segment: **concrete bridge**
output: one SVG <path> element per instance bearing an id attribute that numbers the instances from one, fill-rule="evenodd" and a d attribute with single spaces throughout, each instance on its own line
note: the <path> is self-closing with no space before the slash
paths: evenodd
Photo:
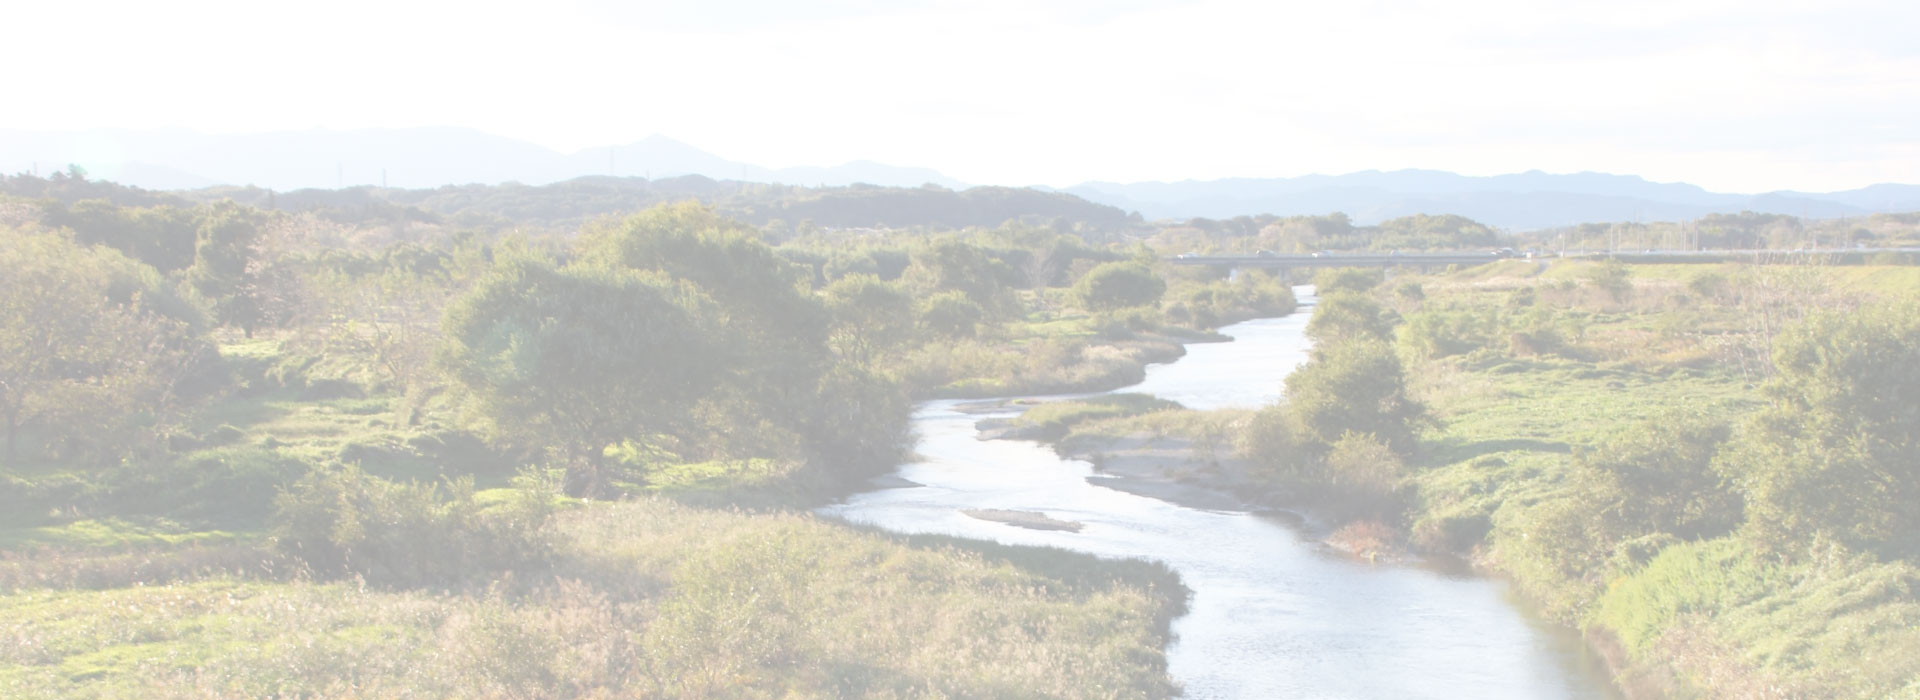
<path id="1" fill-rule="evenodd" d="M 1177 265 L 1202 265 L 1238 268 L 1265 268 L 1286 270 L 1302 268 L 1355 267 L 1413 267 L 1425 269 L 1450 265 L 1477 265 L 1514 257 L 1510 254 L 1492 253 L 1378 253 L 1357 252 L 1353 253 L 1281 254 L 1227 256 L 1213 256 L 1189 254 L 1176 256 L 1167 262 Z"/>
<path id="2" fill-rule="evenodd" d="M 1521 256 L 1512 252 L 1392 253 L 1355 252 L 1348 253 L 1226 255 L 1184 254 L 1168 259 L 1169 264 L 1286 270 L 1305 268 L 1351 267 L 1413 267 L 1423 271 L 1450 265 L 1472 266 L 1507 259 L 1526 259 L 1543 260 L 1548 258 L 1613 259 L 1632 264 L 1672 264 L 1742 262 L 1756 264 L 1865 264 L 1886 253 L 1920 259 L 1920 247 L 1804 250 L 1718 250 L 1572 251 Z"/>

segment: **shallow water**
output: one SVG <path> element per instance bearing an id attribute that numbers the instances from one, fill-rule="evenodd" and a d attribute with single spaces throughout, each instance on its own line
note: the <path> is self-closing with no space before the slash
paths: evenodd
<path id="1" fill-rule="evenodd" d="M 1102 555 L 1159 560 L 1174 568 L 1193 592 L 1189 613 L 1173 622 L 1176 639 L 1167 651 L 1171 675 L 1195 698 L 1610 698 L 1616 696 L 1597 665 L 1572 633 L 1531 620 L 1509 597 L 1504 583 L 1417 566 L 1366 564 L 1329 551 L 1283 521 L 1244 512 L 1195 509 L 1091 485 L 1089 463 L 1058 458 L 1049 448 L 1028 441 L 979 440 L 973 423 L 990 415 L 958 412 L 956 400 L 923 403 L 914 418 L 922 461 L 901 466 L 899 475 L 924 487 L 865 492 L 820 512 L 905 533 L 940 533 L 1015 544 L 1054 546 Z M 1196 408 L 1255 407 L 1278 399 L 1284 375 L 1306 359 L 1305 310 L 1290 317 L 1251 321 L 1223 329 L 1235 342 L 1193 345 L 1182 360 L 1149 368 L 1145 382 L 1120 390 L 1150 393 Z M 1028 510 L 1086 524 L 1080 532 L 1038 531 L 968 517 L 960 511 L 973 508 Z M 1296 290 L 1310 303 L 1310 288 Z"/>

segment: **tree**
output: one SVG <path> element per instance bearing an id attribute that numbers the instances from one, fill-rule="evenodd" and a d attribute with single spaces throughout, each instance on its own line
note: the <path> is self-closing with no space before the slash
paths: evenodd
<path id="1" fill-rule="evenodd" d="M 256 253 L 262 242 L 262 220 L 258 212 L 227 201 L 212 206 L 205 215 L 197 233 L 193 264 L 188 271 L 188 281 L 213 307 L 215 318 L 220 323 L 241 328 L 249 337 L 265 318 L 263 306 L 252 292 L 262 271 L 256 260 Z"/>
<path id="2" fill-rule="evenodd" d="M 1352 337 L 1328 347 L 1318 347 L 1312 360 L 1286 378 L 1286 409 L 1295 417 L 1300 439 L 1322 446 L 1331 446 L 1349 432 L 1371 435 L 1401 454 L 1410 454 L 1415 444 L 1414 427 L 1424 410 L 1406 394 L 1404 375 L 1400 361 L 1386 341 L 1369 337 Z"/>
<path id="3" fill-rule="evenodd" d="M 1074 287 L 1074 294 L 1081 304 L 1090 310 L 1103 311 L 1158 304 L 1166 289 L 1166 283 L 1146 266 L 1136 262 L 1110 262 L 1095 267 L 1079 280 Z"/>
<path id="4" fill-rule="evenodd" d="M 444 272 L 404 263 L 390 255 L 386 270 L 358 276 L 346 272 L 326 271 L 309 276 L 310 295 L 325 306 L 324 322 L 314 322 L 310 341 L 319 351 L 361 357 L 400 398 L 395 413 L 398 425 L 410 424 L 426 390 L 431 384 L 434 354 L 443 342 L 440 319 L 450 297 L 460 287 Z"/>
<path id="5" fill-rule="evenodd" d="M 1581 498 L 1593 504 L 1596 517 L 1608 522 L 1606 530 L 1621 538 L 1660 533 L 1687 540 L 1719 536 L 1730 531 L 1742 519 L 1740 498 L 1713 467 L 1714 460 L 1731 433 L 1727 425 L 1698 416 L 1676 414 L 1662 416 L 1612 435 L 1591 448 L 1577 450 L 1573 459 L 1576 488 Z"/>
<path id="6" fill-rule="evenodd" d="M 1327 506 L 1355 517 L 1383 520 L 1396 517 L 1401 507 L 1398 493 L 1404 470 L 1403 459 L 1388 446 L 1371 434 L 1347 432 L 1330 445 L 1325 460 L 1325 473 L 1323 478 L 1330 496 Z"/>
<path id="7" fill-rule="evenodd" d="M 488 278 L 448 309 L 444 362 L 477 411 L 498 433 L 553 450 L 568 466 L 568 491 L 577 495 L 602 495 L 608 479 L 606 450 L 624 441 L 644 439 L 690 420 L 687 408 L 713 388 L 723 369 L 731 364 L 709 321 L 717 316 L 709 301 L 693 289 L 634 271 L 579 265 L 561 268 L 542 260 L 514 259 L 502 262 Z"/>
<path id="8" fill-rule="evenodd" d="M 1013 276 L 1013 271 L 979 247 L 948 237 L 916 250 L 912 253 L 912 262 L 903 274 L 903 279 L 919 296 L 944 291 L 958 291 L 984 311 L 994 313 L 1006 306 L 1004 281 Z"/>
<path id="9" fill-rule="evenodd" d="M 929 333 L 945 338 L 965 338 L 974 336 L 978 325 L 986 315 L 979 305 L 967 298 L 965 294 L 957 291 L 948 291 L 935 294 L 921 303 L 921 323 Z"/>
<path id="10" fill-rule="evenodd" d="M 718 304 L 717 325 L 726 333 L 725 343 L 739 361 L 732 366 L 739 376 L 730 384 L 758 394 L 755 400 L 779 403 L 779 411 L 801 411 L 813 397 L 812 387 L 832 360 L 827 342 L 832 320 L 824 304 L 810 290 L 811 273 L 779 256 L 772 248 L 753 238 L 753 229 L 727 219 L 696 203 L 658 206 L 590 234 L 582 250 L 585 262 L 615 269 L 655 272 L 695 287 Z"/>
<path id="11" fill-rule="evenodd" d="M 157 427 L 176 400 L 178 384 L 210 351 L 199 310 L 173 294 L 156 271 L 107 248 L 82 248 L 60 235 L 0 230 L 0 348 L 0 422 L 4 422 L 7 462 L 18 460 L 18 437 L 22 427 L 35 426 L 47 447 L 108 458 L 122 446 L 116 443 Z"/>
<path id="12" fill-rule="evenodd" d="M 1393 339 L 1392 323 L 1381 306 L 1371 298 L 1355 292 L 1345 291 L 1321 296 L 1308 323 L 1306 333 L 1315 343 L 1316 353 L 1322 348 L 1337 346 L 1351 339 L 1389 341 Z"/>
<path id="13" fill-rule="evenodd" d="M 827 286 L 823 295 L 834 318 L 832 344 L 844 354 L 862 363 L 907 341 L 914 332 L 914 301 L 900 285 L 883 281 L 872 274 L 853 274 L 842 278 Z"/>
<path id="14" fill-rule="evenodd" d="M 1328 268 L 1314 275 L 1313 281 L 1318 295 L 1327 296 L 1340 292 L 1368 293 L 1384 280 L 1383 272 L 1365 270 L 1357 268 Z"/>
<path id="15" fill-rule="evenodd" d="M 1812 317 L 1778 337 L 1773 358 L 1778 372 L 1767 388 L 1772 404 L 1756 415 L 1730 450 L 1722 467 L 1746 490 L 1748 501 L 1747 533 L 1766 549 L 1785 551 L 1819 537 L 1900 556 L 1920 555 L 1920 458 L 1920 304 L 1909 302 L 1846 313 L 1827 312 Z"/>

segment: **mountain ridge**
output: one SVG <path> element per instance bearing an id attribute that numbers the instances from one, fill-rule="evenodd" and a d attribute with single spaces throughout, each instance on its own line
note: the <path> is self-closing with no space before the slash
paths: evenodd
<path id="1" fill-rule="evenodd" d="M 658 133 L 631 143 L 582 149 L 569 153 L 465 127 L 293 131 L 213 135 L 181 129 L 44 132 L 0 129 L 0 172 L 51 171 L 75 162 L 96 176 L 151 190 L 194 190 L 228 184 L 285 191 L 367 185 L 419 189 L 476 184 L 552 184 L 590 176 L 665 178 L 692 174 L 719 180 L 839 187 L 860 184 L 912 188 L 930 184 L 961 191 L 970 186 L 935 170 L 855 160 L 833 166 L 805 166 L 775 169 L 725 158 Z M 1886 183 L 1826 194 L 1785 190 L 1751 194 L 1719 193 L 1685 182 L 1655 182 L 1639 176 L 1591 172 L 1556 174 L 1538 170 L 1477 177 L 1428 168 L 1273 178 L 1238 178 L 1126 183 L 1091 181 L 1063 188 L 1032 186 L 1036 191 L 1071 194 L 1153 219 L 1228 218 L 1266 214 L 1285 216 L 1343 212 L 1362 225 L 1414 214 L 1458 214 L 1501 228 L 1524 230 L 1591 222 L 1698 218 L 1708 214 L 1747 211 L 1825 218 L 1920 210 L 1920 185 Z"/>

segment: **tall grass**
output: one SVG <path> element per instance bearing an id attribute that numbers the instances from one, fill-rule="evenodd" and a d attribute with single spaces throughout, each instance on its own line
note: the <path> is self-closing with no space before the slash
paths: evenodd
<path id="1" fill-rule="evenodd" d="M 548 527 L 558 545 L 549 571 L 502 573 L 491 585 L 462 592 L 365 586 L 355 580 L 248 579 L 222 575 L 141 586 L 86 590 L 29 585 L 0 596 L 0 697 L 726 697 L 1166 697 L 1174 692 L 1160 649 L 1184 595 L 1165 568 L 932 539 L 908 540 L 865 532 L 794 513 L 756 514 L 697 509 L 649 500 L 595 505 L 557 515 Z"/>

